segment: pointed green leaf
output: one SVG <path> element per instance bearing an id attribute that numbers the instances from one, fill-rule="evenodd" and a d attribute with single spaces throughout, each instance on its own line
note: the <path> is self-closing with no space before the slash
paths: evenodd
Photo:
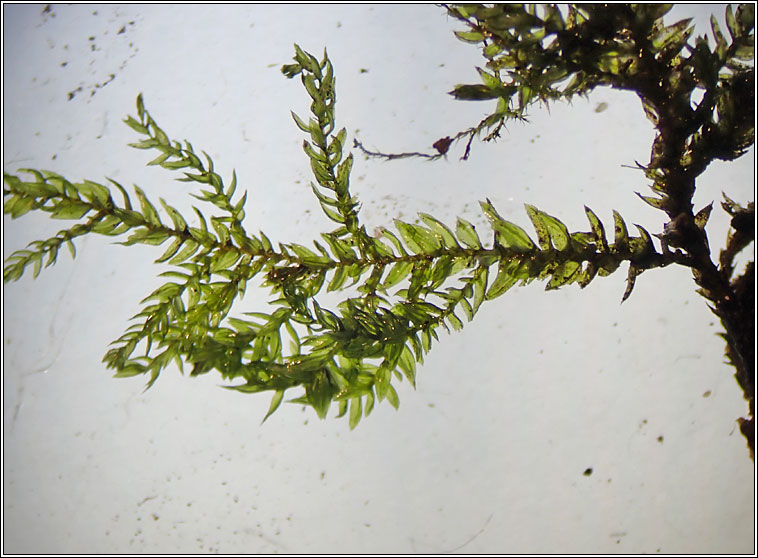
<path id="1" fill-rule="evenodd" d="M 185 230 L 187 226 L 187 223 L 176 209 L 167 204 L 163 198 L 159 198 L 162 205 L 168 214 L 174 224 L 176 230 L 181 231 Z"/>
<path id="2" fill-rule="evenodd" d="M 637 193 L 638 196 L 649 205 L 657 209 L 665 209 L 666 205 L 666 198 L 660 198 L 648 196 L 640 195 L 642 194 Z"/>
<path id="3" fill-rule="evenodd" d="M 576 280 L 581 289 L 582 288 L 586 287 L 595 277 L 597 273 L 597 266 L 592 262 L 588 262 L 583 270 L 578 273 L 576 279 Z"/>
<path id="4" fill-rule="evenodd" d="M 658 50 L 664 49 L 670 46 L 679 45 L 684 45 L 695 27 L 689 27 L 693 18 L 687 18 L 667 27 L 661 29 L 657 36 L 652 41 L 653 47 Z"/>
<path id="5" fill-rule="evenodd" d="M 409 274 L 413 267 L 412 262 L 401 261 L 394 264 L 392 268 L 383 281 L 382 286 L 385 289 L 389 289 L 404 279 Z"/>
<path id="6" fill-rule="evenodd" d="M 350 400 L 350 404 L 349 427 L 352 431 L 358 424 L 361 418 L 362 414 L 362 401 L 360 397 L 355 397 Z"/>
<path id="7" fill-rule="evenodd" d="M 734 40 L 741 35 L 739 28 L 738 28 L 736 19 L 731 5 L 728 5 L 726 9 L 725 20 L 726 18 L 727 27 L 731 37 L 733 41 Z"/>
<path id="8" fill-rule="evenodd" d="M 136 184 L 133 187 L 140 202 L 142 213 L 148 223 L 159 226 L 162 225 L 155 208 L 147 198 L 144 192 Z"/>
<path id="9" fill-rule="evenodd" d="M 142 121 L 144 121 L 146 113 L 144 106 L 143 96 L 142 93 L 139 93 L 136 100 L 136 104 L 138 115 Z"/>
<path id="10" fill-rule="evenodd" d="M 529 217 L 532 222 L 536 232 L 539 245 L 542 250 L 550 249 L 551 246 L 550 241 L 550 234 L 546 225 L 540 217 L 539 212 L 534 206 L 526 205 L 526 210 Z"/>
<path id="11" fill-rule="evenodd" d="M 132 206 L 130 201 L 129 196 L 125 188 L 120 184 L 112 179 L 108 178 L 109 181 L 121 191 L 124 201 L 124 208 L 128 210 L 132 210 Z"/>
<path id="12" fill-rule="evenodd" d="M 146 373 L 146 367 L 138 363 L 132 363 L 124 366 L 120 366 L 116 372 L 113 377 L 116 378 L 124 378 L 131 377 L 142 374 Z"/>
<path id="13" fill-rule="evenodd" d="M 570 234 L 566 226 L 559 220 L 545 213 L 533 206 L 526 205 L 531 220 L 541 223 L 539 229 L 536 223 L 535 227 L 538 231 L 538 235 L 540 229 L 547 232 L 549 236 L 550 241 L 555 249 L 562 251 L 568 248 L 570 244 Z"/>
<path id="14" fill-rule="evenodd" d="M 614 220 L 615 248 L 617 252 L 625 252 L 628 248 L 628 233 L 626 225 L 620 214 L 614 210 L 613 212 Z"/>
<path id="15" fill-rule="evenodd" d="M 126 245 L 132 245 L 138 243 L 153 245 L 159 245 L 169 238 L 169 233 L 164 230 L 156 230 L 154 231 L 146 228 L 142 228 L 131 234 L 127 240 L 117 244 Z"/>
<path id="16" fill-rule="evenodd" d="M 90 205 L 86 203 L 69 200 L 61 200 L 52 212 L 50 217 L 57 219 L 79 219 L 92 209 Z M 18 216 L 26 212 L 26 211 L 19 213 L 20 209 L 14 206 L 15 213 L 14 217 Z M 21 203 L 26 203 L 26 200 L 33 202 L 32 198 L 26 198 L 17 203 L 17 207 Z M 31 208 L 31 202 L 27 210 Z"/>
<path id="17" fill-rule="evenodd" d="M 103 208 L 108 206 L 110 201 L 110 192 L 105 186 L 85 179 L 81 184 L 76 185 L 82 195 L 97 207 Z"/>
<path id="18" fill-rule="evenodd" d="M 419 213 L 420 218 L 429 226 L 431 230 L 435 232 L 441 240 L 445 248 L 455 248 L 459 247 L 454 235 L 447 226 L 446 226 L 441 222 L 430 215 L 425 213 Z"/>
<path id="19" fill-rule="evenodd" d="M 622 303 L 627 300 L 630 295 L 631 294 L 635 284 L 637 276 L 642 273 L 642 269 L 639 268 L 633 264 L 630 264 L 627 280 L 627 285 L 624 293 L 622 297 Z"/>
<path id="20" fill-rule="evenodd" d="M 585 206 L 585 211 L 591 226 L 593 233 L 595 237 L 595 241 L 601 252 L 608 252 L 608 246 L 603 225 L 602 223 L 593 211 L 589 207 Z"/>
<path id="21" fill-rule="evenodd" d="M 727 42 L 721 30 L 717 19 L 714 14 L 711 14 L 710 20 L 713 36 L 716 43 L 716 52 L 718 53 L 719 57 L 724 58 L 728 48 Z"/>
<path id="22" fill-rule="evenodd" d="M 566 261 L 558 266 L 553 272 L 550 280 L 546 286 L 546 290 L 551 290 L 556 289 L 565 284 L 572 282 L 581 268 L 581 264 L 573 261 Z"/>
<path id="23" fill-rule="evenodd" d="M 292 111 L 291 110 L 291 114 L 296 124 L 302 131 L 310 133 L 310 128 L 309 124 L 306 124 L 297 114 Z"/>
<path id="24" fill-rule="evenodd" d="M 523 229 L 518 226 L 503 219 L 495 209 L 488 198 L 485 202 L 480 202 L 481 207 L 497 234 L 498 243 L 504 247 L 516 250 L 521 252 L 534 250 L 536 246 Z"/>
<path id="25" fill-rule="evenodd" d="M 457 220 L 457 224 L 456 233 L 460 241 L 468 247 L 474 249 L 481 249 L 481 242 L 476 232 L 474 225 L 464 219 L 459 217 Z"/>
<path id="26" fill-rule="evenodd" d="M 183 158 L 175 161 L 163 162 L 160 163 L 161 167 L 166 168 L 164 169 L 174 170 L 191 166 L 191 162 L 189 158 Z"/>
<path id="27" fill-rule="evenodd" d="M 392 232 L 387 229 L 382 227 L 381 230 L 382 235 L 390 240 L 395 247 L 402 256 L 407 256 L 408 254 L 400 241 Z"/>
<path id="28" fill-rule="evenodd" d="M 399 408 L 399 398 L 396 391 L 392 385 L 387 386 L 386 398 L 390 403 L 396 410 Z"/>
<path id="29" fill-rule="evenodd" d="M 486 296 L 488 278 L 489 268 L 482 266 L 474 273 L 477 273 L 473 282 L 474 292 L 472 312 L 472 315 L 476 313 L 484 300 Z"/>
<path id="30" fill-rule="evenodd" d="M 293 243 L 286 246 L 293 251 L 305 264 L 310 266 L 327 264 L 331 261 L 323 256 L 319 256 L 305 246 Z"/>
<path id="31" fill-rule="evenodd" d="M 9 213 L 13 219 L 19 218 L 30 211 L 34 205 L 34 199 L 30 197 L 23 198 L 16 196 L 4 202 L 4 213 Z M 89 210 L 89 206 L 84 205 L 77 209 L 74 205 L 74 209 L 71 209 L 71 206 L 63 207 L 59 204 L 53 214 L 53 218 L 66 219 L 75 219 L 81 217 Z M 60 215 L 56 217 L 56 213 Z"/>
<path id="32" fill-rule="evenodd" d="M 210 217 L 211 223 L 221 244 L 228 244 L 230 237 L 230 232 L 226 225 L 219 218 L 215 217 Z"/>
<path id="33" fill-rule="evenodd" d="M 176 237 L 171 244 L 161 257 L 155 260 L 156 263 L 161 263 L 166 261 L 174 256 L 183 243 L 185 239 Z"/>
<path id="34" fill-rule="evenodd" d="M 347 195 L 349 184 L 349 178 L 353 163 L 353 156 L 351 152 L 337 168 L 336 181 L 336 190 L 338 195 L 345 196 Z"/>
<path id="35" fill-rule="evenodd" d="M 464 327 L 462 322 L 452 311 L 446 316 L 447 322 L 457 331 L 459 331 Z"/>
<path id="36" fill-rule="evenodd" d="M 710 216 L 712 210 L 713 202 L 712 202 L 703 208 L 696 214 L 694 219 L 696 226 L 702 230 L 706 225 Z"/>
<path id="37" fill-rule="evenodd" d="M 398 365 L 412 386 L 415 388 L 415 377 L 416 363 L 411 350 L 407 345 L 403 345 L 403 349 L 398 360 Z"/>
<path id="38" fill-rule="evenodd" d="M 461 40 L 465 42 L 474 44 L 482 42 L 484 39 L 484 34 L 477 32 L 473 32 L 457 31 L 453 33 Z"/>
<path id="39" fill-rule="evenodd" d="M 306 396 L 308 401 L 321 419 L 325 419 L 327 415 L 330 404 L 332 400 L 332 390 L 324 372 L 320 371 L 315 373 L 313 381 L 306 385 Z"/>
<path id="40" fill-rule="evenodd" d="M 185 240 L 183 249 L 171 259 L 169 263 L 174 265 L 179 264 L 183 262 L 192 256 L 197 250 L 200 245 L 198 242 L 191 238 Z"/>
<path id="41" fill-rule="evenodd" d="M 651 236 L 646 229 L 638 225 L 635 225 L 641 236 L 637 238 L 629 238 L 629 244 L 630 248 L 635 257 L 640 258 L 654 251 L 655 251 Z"/>
<path id="42" fill-rule="evenodd" d="M 432 231 L 423 227 L 411 224 L 405 223 L 399 220 L 395 219 L 395 224 L 409 248 L 416 254 L 431 254 L 440 248 L 440 241 Z"/>
<path id="43" fill-rule="evenodd" d="M 327 287 L 327 292 L 331 292 L 336 291 L 341 289 L 344 283 L 348 276 L 347 272 L 347 268 L 344 266 L 340 266 L 335 269 L 331 280 Z"/>
<path id="44" fill-rule="evenodd" d="M 265 422 L 279 407 L 282 401 L 284 393 L 284 390 L 277 390 L 274 394 L 271 400 L 268 411 L 265 416 L 261 422 L 261 424 Z"/>
<path id="45" fill-rule="evenodd" d="M 498 274 L 485 296 L 487 300 L 491 300 L 500 296 L 513 286 L 518 280 L 516 272 L 521 264 L 518 260 L 505 261 L 501 260 L 498 265 Z"/>
<path id="46" fill-rule="evenodd" d="M 224 249 L 222 248 L 214 253 L 210 262 L 210 269 L 211 273 L 216 273 L 220 271 L 224 271 L 230 269 L 237 261 L 241 255 L 236 249 Z"/>

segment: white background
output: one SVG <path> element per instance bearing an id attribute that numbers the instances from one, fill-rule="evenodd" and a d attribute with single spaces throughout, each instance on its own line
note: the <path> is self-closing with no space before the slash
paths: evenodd
<path id="1" fill-rule="evenodd" d="M 261 427 L 270 398 L 222 390 L 216 375 L 188 379 L 170 368 L 150 391 L 143 393 L 144 379 L 114 380 L 100 361 L 110 342 L 121 335 L 164 269 L 152 263 L 162 248 L 114 246 L 105 236 L 79 240 L 76 261 L 63 250 L 55 266 L 4 287 L 3 315 L 3 552 L 15 553 L 212 552 L 282 553 L 373 552 L 749 553 L 754 551 L 754 468 L 735 421 L 747 408 L 724 356 L 719 324 L 698 294 L 688 271 L 672 267 L 643 274 L 631 298 L 621 306 L 625 272 L 547 294 L 537 282 L 486 304 L 462 332 L 443 336 L 418 371 L 417 389 L 399 383 L 400 410 L 384 402 L 351 433 L 345 419 L 319 421 L 311 410 L 286 404 Z M 189 211 L 191 188 L 164 169 L 144 166 L 155 154 L 125 147 L 138 136 L 121 122 L 141 91 L 148 109 L 169 136 L 208 151 L 227 180 L 234 167 L 248 198 L 246 227 L 279 241 L 303 243 L 332 228 L 309 189 L 310 171 L 290 109 L 306 117 L 310 100 L 298 80 L 285 80 L 279 69 L 292 58 L 294 42 L 319 56 L 326 45 L 337 72 L 337 122 L 371 148 L 389 151 L 430 150 L 433 141 L 477 123 L 493 106 L 455 101 L 448 93 L 456 83 L 476 83 L 479 49 L 455 40 L 451 30 L 460 28 L 436 6 L 265 6 L 54 5 L 47 14 L 39 4 L 3 6 L 3 168 L 11 173 L 22 167 L 53 169 L 72 180 L 112 178 Z M 459 214 L 486 228 L 477 203 L 488 196 L 506 219 L 528 226 L 523 203 L 531 203 L 563 220 L 571 230 L 588 230 L 582 205 L 589 204 L 610 228 L 612 208 L 652 232 L 661 232 L 664 215 L 641 202 L 633 192 L 648 193 L 643 173 L 621 166 L 648 161 L 653 131 L 633 94 L 601 89 L 585 99 L 533 111 L 529 125 L 512 124 L 497 144 L 475 143 L 469 162 L 458 161 L 463 145 L 454 146 L 447 161 L 368 161 L 357 155 L 351 182 L 369 229 L 425 211 L 451 224 Z M 722 246 L 728 221 L 718 206 L 723 191 L 742 203 L 754 198 L 753 150 L 736 164 L 714 164 L 699 183 L 695 209 L 716 200 L 709 231 L 714 252 Z M 17 222 L 4 217 L 3 257 L 70 224 L 29 214 Z M 263 309 L 269 293 L 251 287 L 239 310 Z M 705 15 L 711 6 L 679 6 L 668 19 Z"/>

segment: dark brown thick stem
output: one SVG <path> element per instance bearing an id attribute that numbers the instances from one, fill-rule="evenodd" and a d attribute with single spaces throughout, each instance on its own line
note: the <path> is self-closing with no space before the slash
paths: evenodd
<path id="1" fill-rule="evenodd" d="M 638 36 L 641 46 L 641 76 L 647 79 L 637 91 L 644 103 L 653 108 L 658 118 L 656 125 L 658 132 L 647 169 L 656 170 L 655 189 L 663 196 L 661 206 L 670 218 L 661 237 L 664 244 L 682 249 L 689 259 L 695 282 L 701 288 L 697 291 L 710 302 L 710 307 L 720 319 L 725 329 L 726 354 L 736 371 L 735 376 L 748 403 L 749 410 L 747 418 L 738 419 L 741 431 L 746 438 L 752 460 L 754 458 L 754 372 L 754 271 L 752 262 L 742 276 L 731 280 L 734 253 L 746 245 L 744 231 L 740 238 L 736 232 L 729 236 L 733 247 L 726 256 L 722 253 L 720 269 L 712 260 L 704 221 L 700 223 L 693 210 L 692 199 L 695 191 L 696 179 L 716 156 L 711 144 L 716 143 L 715 132 L 708 124 L 711 110 L 693 111 L 689 103 L 689 89 L 683 85 L 674 85 L 666 78 L 671 70 L 648 53 L 645 38 Z M 692 132 L 702 129 L 702 138 L 697 146 L 691 143 Z M 754 239 L 754 231 L 750 231 L 750 240 Z"/>

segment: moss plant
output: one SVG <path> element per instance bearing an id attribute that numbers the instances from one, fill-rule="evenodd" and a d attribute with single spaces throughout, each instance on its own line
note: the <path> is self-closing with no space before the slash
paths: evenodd
<path id="1" fill-rule="evenodd" d="M 495 101 L 495 111 L 475 126 L 434 142 L 432 153 L 383 154 L 356 147 L 370 156 L 441 158 L 459 140 L 466 140 L 463 159 L 468 157 L 474 137 L 495 140 L 508 120 L 524 119 L 529 105 L 569 100 L 602 85 L 635 92 L 656 130 L 649 163 L 638 164 L 654 193 L 639 198 L 668 215 L 665 229 L 653 235 L 638 225 L 631 229 L 617 211 L 606 224 L 587 206 L 587 231 L 571 231 L 558 219 L 529 204 L 525 207 L 533 232 L 503 219 L 488 199 L 480 205 L 493 230 L 486 242 L 464 218 L 448 224 L 422 212 L 419 225 L 394 220 L 394 226 L 369 233 L 361 222 L 358 202 L 349 184 L 354 157 L 346 152 L 346 129 L 336 129 L 334 68 L 325 51 L 321 60 L 295 46 L 294 62 L 281 68 L 287 78 L 299 77 L 311 101 L 309 118 L 292 114 L 314 174 L 311 189 L 332 227 L 311 243 L 273 244 L 263 232 L 253 233 L 243 228 L 246 194 L 238 191 L 236 173 L 225 183 L 208 155 L 198 153 L 189 142 L 172 141 L 137 97 L 136 115 L 124 120 L 142 138 L 130 146 L 157 153 L 150 163 L 181 174 L 178 180 L 199 183 L 197 197 L 213 215 L 196 208 L 190 219 L 160 199 L 158 206 L 136 185 L 132 195 L 118 182 L 71 181 L 51 171 L 25 169 L 4 176 L 4 212 L 15 219 L 32 210 L 77 223 L 48 239 L 33 242 L 5 259 L 4 281 L 17 280 L 29 268 L 35 276 L 54 263 L 64 243 L 75 255 L 74 240 L 89 233 L 126 238 L 120 243 L 166 246 L 156 262 L 170 264 L 165 283 L 146 297 L 134 322 L 103 357 L 119 378 L 147 374 L 149 387 L 172 362 L 194 376 L 216 370 L 237 392 L 271 392 L 270 417 L 289 390 L 300 390 L 294 401 L 309 406 L 323 419 L 334 403 L 353 429 L 382 399 L 399 405 L 393 381 L 405 378 L 413 385 L 417 367 L 443 330 L 457 330 L 474 318 L 481 305 L 505 294 L 513 285 L 542 281 L 549 290 L 575 283 L 582 288 L 597 278 L 627 269 L 626 301 L 640 273 L 674 264 L 690 267 L 699 292 L 722 321 L 729 358 L 749 405 L 749 417 L 738 420 L 752 453 L 754 442 L 754 285 L 752 260 L 740 275 L 734 258 L 754 240 L 754 203 L 743 208 L 724 194 L 723 208 L 733 217 L 725 249 L 713 261 L 706 232 L 711 205 L 695 211 L 692 202 L 697 177 L 716 159 L 734 160 L 754 144 L 754 6 L 726 7 L 727 37 L 712 18 L 714 49 L 703 36 L 691 41 L 693 29 L 688 19 L 665 27 L 662 20 L 670 5 L 557 5 L 450 5 L 444 9 L 466 27 L 455 35 L 482 48 L 486 69 L 478 69 L 483 83 L 456 86 L 452 93 L 457 99 Z M 233 315 L 233 304 L 253 278 L 262 279 L 275 298 L 258 312 Z M 326 291 L 340 294 L 342 301 L 330 308 L 319 302 Z"/>

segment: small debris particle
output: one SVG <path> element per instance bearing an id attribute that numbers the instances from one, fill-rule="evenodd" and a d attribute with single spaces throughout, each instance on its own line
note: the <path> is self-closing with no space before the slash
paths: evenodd
<path id="1" fill-rule="evenodd" d="M 437 140 L 432 146 L 437 150 L 439 154 L 443 155 L 446 154 L 453 140 L 449 136 Z"/>
<path id="2" fill-rule="evenodd" d="M 664 438 L 661 434 L 661 436 L 658 436 L 657 440 L 659 443 L 663 443 Z"/>
<path id="3" fill-rule="evenodd" d="M 583 475 L 588 477 L 592 475 L 593 470 L 592 468 L 588 468 L 584 471 Z"/>
<path id="4" fill-rule="evenodd" d="M 117 33 L 117 34 L 121 34 L 125 33 L 125 26 L 122 26 Z"/>
<path id="5" fill-rule="evenodd" d="M 368 73 L 369 71 L 368 69 L 364 68 L 360 68 L 360 72 L 361 74 Z"/>
<path id="6" fill-rule="evenodd" d="M 600 113 L 604 111 L 609 107 L 608 103 L 604 102 L 602 102 L 597 104 L 594 110 L 596 113 Z"/>
<path id="7" fill-rule="evenodd" d="M 708 398 L 711 394 L 711 390 L 706 390 L 702 395 L 703 398 Z"/>

